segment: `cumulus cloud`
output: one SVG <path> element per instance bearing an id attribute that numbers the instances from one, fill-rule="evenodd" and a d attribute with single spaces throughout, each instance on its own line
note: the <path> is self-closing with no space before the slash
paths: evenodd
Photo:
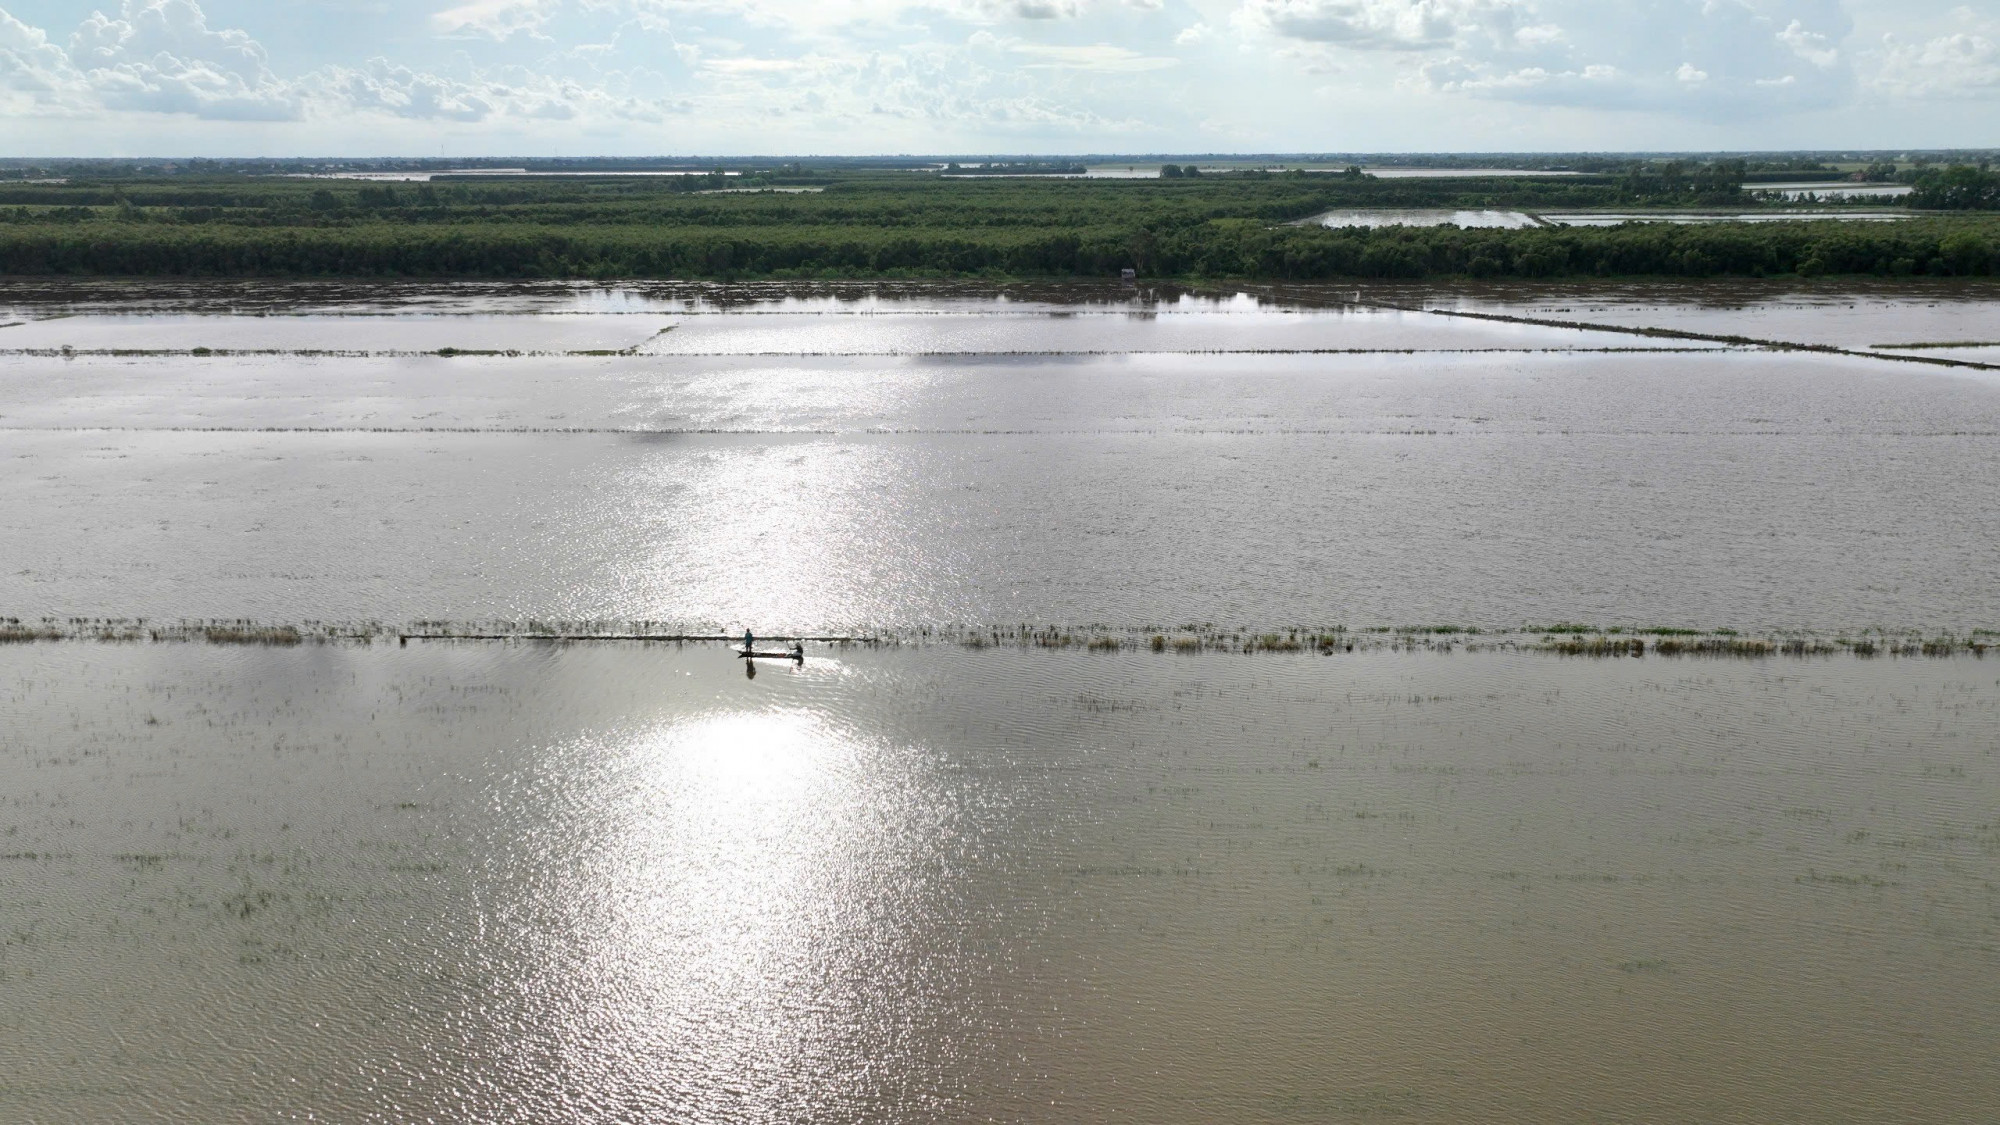
<path id="1" fill-rule="evenodd" d="M 1238 13 L 1243 21 L 1283 40 L 1358 50 L 1426 52 L 1433 56 L 1417 66 L 1418 85 L 1434 91 L 1543 104 L 1604 108 L 1668 109 L 1717 119 L 1829 106 L 1841 102 L 1855 85 L 1851 65 L 1840 45 L 1853 28 L 1838 0 L 1653 0 L 1648 4 L 1605 3 L 1594 0 L 1243 0 Z"/>
<path id="2" fill-rule="evenodd" d="M 1081 7 L 1080 0 L 1008 0 L 1001 6 L 1004 12 L 1023 19 L 1038 20 L 1069 18 L 1079 14 Z"/>
<path id="3" fill-rule="evenodd" d="M 195 0 L 125 0 L 116 17 L 95 11 L 78 26 L 65 49 L 46 34 L 0 9 L 0 107 L 16 113 L 60 113 L 74 116 L 121 111 L 223 121 L 300 121 L 373 115 L 399 119 L 471 123 L 511 118 L 523 121 L 565 121 L 587 116 L 602 121 L 660 120 L 666 105 L 614 94 L 606 85 L 590 86 L 536 72 L 454 79 L 376 58 L 359 67 L 330 65 L 289 78 L 275 74 L 264 47 L 242 30 L 212 28 Z M 467 5 L 494 14 L 505 5 Z"/>
<path id="4" fill-rule="evenodd" d="M 1366 48 L 1413 50 L 1451 45 L 1479 34 L 1512 36 L 1525 5 L 1524 0 L 1246 0 L 1240 12 L 1244 23 L 1265 28 L 1285 38 Z"/>
<path id="5" fill-rule="evenodd" d="M 337 123 L 353 135 L 428 139 L 442 124 L 461 137 L 598 137 L 615 149 L 710 143 L 748 147 L 827 144 L 862 149 L 995 143 L 1019 136 L 1021 148 L 1087 135 L 1098 148 L 1127 135 L 1149 146 L 1213 143 L 1259 113 L 1257 138 L 1302 137 L 1304 128 L 1246 107 L 1298 92 L 1300 71 L 1331 76 L 1313 98 L 1381 100 L 1385 75 L 1400 75 L 1403 88 L 1509 104 L 1660 111 L 1747 139 L 1757 118 L 1854 104 L 1857 92 L 1883 104 L 2000 98 L 2000 25 L 1983 12 L 1881 18 L 1895 0 L 1878 0 L 1869 43 L 1857 43 L 1847 11 L 1863 0 L 787 0 L 429 0 L 376 22 L 430 33 L 404 41 L 396 58 L 370 58 L 380 37 L 356 32 L 350 55 L 324 43 L 328 64 L 288 68 L 247 32 L 215 25 L 196 0 L 94 0 L 101 9 L 73 26 L 39 28 L 0 10 L 0 117 L 113 122 L 129 137 L 136 121 L 298 121 L 290 136 L 315 138 Z M 1450 126 L 1410 118 L 1412 143 L 1449 143 Z M 259 19 L 287 20 L 289 6 L 269 5 Z M 629 129 L 633 122 L 672 124 L 658 133 Z M 227 137 L 229 130 L 199 126 L 198 136 Z M 1190 103 L 1184 87 L 1216 91 Z M 1201 113 L 1235 124 L 1201 125 Z"/>
<path id="6" fill-rule="evenodd" d="M 1011 50 L 1034 60 L 1024 65 L 1031 69 L 1064 69 L 1119 73 L 1128 73 L 1162 69 L 1179 65 L 1179 60 L 1167 57 L 1151 57 L 1128 49 L 1107 44 L 1083 46 L 1068 46 L 1016 43 L 1011 45 Z"/>
<path id="7" fill-rule="evenodd" d="M 467 35 L 504 39 L 517 33 L 538 34 L 552 16 L 551 6 L 540 0 L 471 0 L 466 3 L 434 13 L 429 20 L 432 28 L 441 34 L 458 36 Z"/>
<path id="8" fill-rule="evenodd" d="M 1778 41 L 1789 47 L 1799 57 L 1822 69 L 1829 69 L 1839 64 L 1840 54 L 1826 35 L 1806 30 L 1799 19 L 1794 19 L 1777 36 Z"/>
<path id="9" fill-rule="evenodd" d="M 1883 39 L 1882 64 L 1871 85 L 1896 98 L 1951 98 L 2000 96 L 2000 29 L 1983 28 L 1935 37 L 1921 43 L 1903 43 L 1891 34 Z"/>
<path id="10" fill-rule="evenodd" d="M 232 120 L 288 120 L 300 117 L 303 107 L 295 91 L 270 71 L 265 50 L 241 30 L 211 30 L 201 9 L 191 0 L 125 0 L 118 19 L 94 11 L 71 38 L 68 56 L 103 103 L 111 108 L 192 114 L 206 118 Z"/>
<path id="11" fill-rule="evenodd" d="M 0 88 L 28 96 L 25 101 L 53 104 L 82 85 L 82 77 L 72 64 L 68 52 L 50 40 L 43 30 L 27 25 L 0 9 Z"/>
<path id="12" fill-rule="evenodd" d="M 1074 51 L 1021 50 L 1036 46 L 982 30 L 960 46 L 930 44 L 896 52 L 806 55 L 782 65 L 726 65 L 703 68 L 709 89 L 702 102 L 705 114 L 724 116 L 755 115 L 765 122 L 826 122 L 866 117 L 918 129 L 935 128 L 960 136 L 1068 136 L 1144 132 L 1147 123 L 1081 106 L 1064 96 L 1067 76 L 1081 72 L 1129 72 L 1151 68 L 1155 63 L 1117 48 L 1081 48 Z"/>
<path id="13" fill-rule="evenodd" d="M 329 100 L 366 112 L 373 111 L 404 118 L 479 121 L 495 112 L 495 103 L 467 84 L 452 81 L 391 64 L 384 58 L 371 59 L 365 69 L 328 68 L 319 75 L 320 92 Z"/>

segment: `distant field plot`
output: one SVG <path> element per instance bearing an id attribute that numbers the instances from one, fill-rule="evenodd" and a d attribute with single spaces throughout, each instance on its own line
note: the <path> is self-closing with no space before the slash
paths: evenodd
<path id="1" fill-rule="evenodd" d="M 86 314 L 28 321 L 0 329 L 0 350 L 73 348 L 79 350 L 193 350 L 385 352 L 454 350 L 618 350 L 633 347 L 661 329 L 665 319 L 617 316 L 445 315 L 404 312 L 394 315 L 137 315 Z"/>
<path id="2" fill-rule="evenodd" d="M 2000 400 L 1984 372 L 1774 350 L 1678 346 L 1674 340 L 1375 307 L 1354 289 L 1291 302 L 1237 297 L 1107 307 L 1099 290 L 1064 311 L 1050 291 L 1024 302 L 958 292 L 861 300 L 768 292 L 617 296 L 591 288 L 575 299 L 619 314 L 409 318 L 418 327 L 466 322 L 532 346 L 563 326 L 674 324 L 641 355 L 0 355 L 6 475 L 0 478 L 0 612 L 10 616 L 254 617 L 264 621 L 610 617 L 714 626 L 747 618 L 809 632 L 989 623 L 1515 626 L 1525 621 L 1817 630 L 1994 628 L 2000 621 L 1993 543 Z M 1883 304 L 1952 336 L 1976 333 L 1989 304 Z M 1466 307 L 1562 319 L 1569 305 L 1466 293 Z M 306 326 L 398 324 L 400 317 L 304 318 Z M 1673 320 L 1635 297 L 1612 320 Z M 1703 330 L 1743 331 L 1727 309 Z M 244 318 L 253 332 L 288 318 Z"/>
<path id="3" fill-rule="evenodd" d="M 1459 291 L 1422 300 L 1426 307 L 1510 313 L 1554 321 L 1596 324 L 1632 329 L 1660 328 L 1698 333 L 1869 350 L 1901 344 L 2000 341 L 2000 289 L 1983 285 L 1904 294 L 1843 288 L 1782 290 L 1641 288 L 1562 289 L 1559 297 Z M 1980 359 L 1976 351 L 1935 348 L 1918 350 L 1944 358 Z"/>
<path id="4" fill-rule="evenodd" d="M 804 312 L 790 315 L 688 316 L 640 347 L 647 354 L 700 354 L 1095 353 L 1360 351 L 1636 347 L 1648 343 L 1623 335 L 1536 326 L 1455 322 L 1408 311 L 1361 308 L 1307 309 L 1251 307 L 1016 313 L 1002 309 L 902 310 L 891 307 L 864 314 Z"/>

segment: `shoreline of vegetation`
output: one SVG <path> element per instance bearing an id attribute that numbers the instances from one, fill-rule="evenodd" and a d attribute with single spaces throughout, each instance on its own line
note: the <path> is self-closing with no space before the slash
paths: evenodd
<path id="1" fill-rule="evenodd" d="M 801 170 L 744 178 L 707 176 L 395 184 L 255 177 L 0 185 L 0 275 L 133 277 L 817 280 L 902 278 L 1038 280 L 1115 277 L 1128 268 L 1146 280 L 1223 281 L 1796 277 L 1800 276 L 1975 277 L 2000 275 L 2000 211 L 2000 174 L 1966 166 L 1919 178 L 1913 199 L 1945 201 L 1952 208 L 1887 222 L 1824 222 L 1881 200 L 1813 205 L 1811 219 L 1510 230 L 1396 226 L 1328 228 L 1300 221 L 1336 209 L 1510 209 L 1538 213 L 1584 208 L 1654 211 L 1665 209 L 1794 210 L 1754 195 L 1738 168 L 1724 166 L 1562 178 L 1379 179 L 1361 174 L 1235 173 L 1138 180 L 1019 179 Z"/>

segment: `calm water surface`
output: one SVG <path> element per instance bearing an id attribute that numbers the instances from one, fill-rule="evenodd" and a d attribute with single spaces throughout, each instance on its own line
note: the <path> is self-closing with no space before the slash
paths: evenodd
<path id="1" fill-rule="evenodd" d="M 723 648 L 315 647 L 284 651 L 78 644 L 0 649 L 0 830 L 5 989 L 0 995 L 0 1115 L 12 1120 L 891 1120 L 1974 1120 L 2000 1097 L 1990 1056 L 2000 1025 L 2000 775 L 1995 770 L 2000 678 L 1990 660 L 1594 661 L 1510 655 L 1174 656 L 931 649 L 823 652 L 748 680 Z"/>
<path id="2" fill-rule="evenodd" d="M 1367 210 L 1341 209 L 1327 212 L 1306 221 L 1312 224 L 1331 228 L 1404 226 L 1415 227 L 1455 226 L 1460 228 L 1529 229 L 1539 225 L 1534 218 L 1524 212 L 1492 210 L 1397 209 Z"/>
<path id="3" fill-rule="evenodd" d="M 2000 664 L 1986 658 L 1574 659 L 1506 652 L 1200 655 L 918 646 L 826 648 L 750 676 L 724 649 L 414 642 L 283 647 L 68 642 L 0 645 L 0 1121 L 350 1121 L 1975 1121 L 1991 1118 L 2000 1027 Z M 2000 344 L 2000 290 L 1961 288 L 1316 289 L 1261 296 L 1115 288 L 203 285 L 0 285 L 0 618 L 251 618 L 266 622 L 638 618 L 710 629 L 916 631 L 935 624 L 1660 626 L 2000 630 L 2000 381 L 1977 363 Z M 1849 348 L 1844 356 L 1640 335 L 1658 328 Z"/>
<path id="4" fill-rule="evenodd" d="M 2000 336 L 2000 301 L 1873 298 L 1715 309 L 1694 302 L 1517 303 L 1472 292 L 1451 305 L 1322 294 L 1319 303 L 1092 291 L 1066 306 L 1044 294 L 826 297 L 527 290 L 506 298 L 451 289 L 412 291 L 406 304 L 301 300 L 284 316 L 273 298 L 237 288 L 207 314 L 169 292 L 121 314 L 96 290 L 42 306 L 15 297 L 17 326 L 1 329 L 0 605 L 11 615 L 387 620 L 545 616 L 647 618 L 706 628 L 869 630 L 943 622 L 1288 625 L 1600 623 L 1834 630 L 1877 626 L 1965 631 L 1999 622 L 2000 385 L 1990 371 L 1666 341 L 1620 330 L 1664 326 L 1783 339 Z M 1605 331 L 1444 315 L 1480 310 L 1606 325 Z M 481 342 L 524 355 L 414 355 Z M 185 355 L 193 341 L 262 354 Z"/>

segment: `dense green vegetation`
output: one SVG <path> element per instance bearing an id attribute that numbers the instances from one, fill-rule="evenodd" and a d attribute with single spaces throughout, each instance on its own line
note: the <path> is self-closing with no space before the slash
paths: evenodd
<path id="1" fill-rule="evenodd" d="M 1909 200 L 1912 207 L 1945 210 L 2000 210 L 2000 173 L 1985 168 L 1960 165 L 1940 170 L 1930 170 L 1916 177 Z"/>
<path id="2" fill-rule="evenodd" d="M 1515 208 L 1702 206 L 1755 207 L 1741 193 L 1742 163 L 1654 164 L 1612 175 L 1555 178 L 1383 179 L 1357 174 L 1234 172 L 1145 180 L 942 178 L 926 173 L 781 167 L 754 175 L 635 178 L 449 179 L 426 185 L 231 176 L 0 184 L 0 274 L 27 275 L 631 277 L 1108 276 L 1127 266 L 1149 277 L 1277 279 L 1842 274 L 1969 276 L 2000 273 L 2000 215 L 1927 216 L 1900 223 L 1802 222 L 1518 230 L 1437 228 L 1327 229 L 1293 221 L 1342 207 Z M 1933 173 L 1955 209 L 1998 206 L 1988 172 L 1969 168 Z"/>

